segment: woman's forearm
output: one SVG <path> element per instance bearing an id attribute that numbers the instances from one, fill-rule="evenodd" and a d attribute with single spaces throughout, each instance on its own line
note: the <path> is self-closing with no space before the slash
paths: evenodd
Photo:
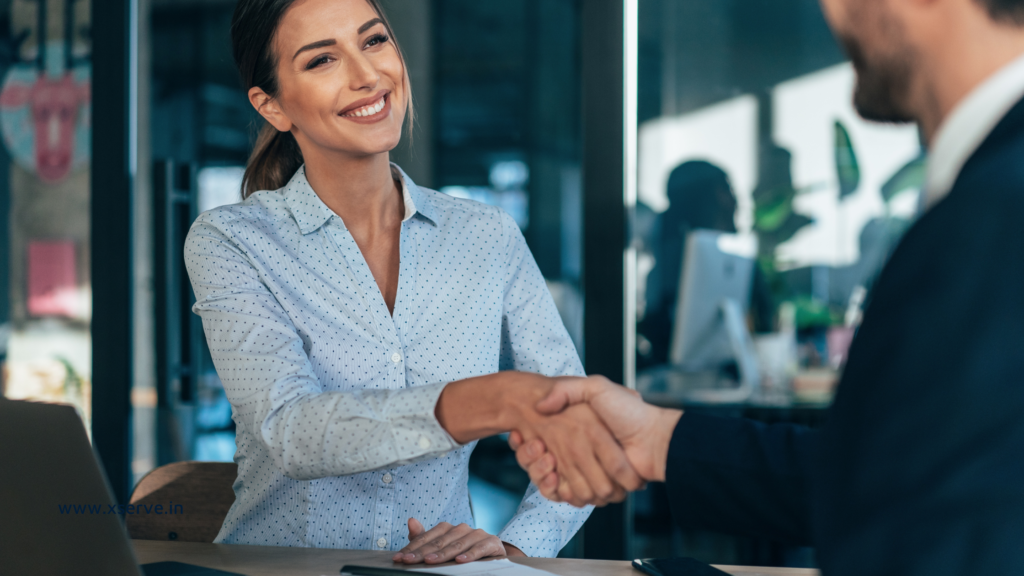
<path id="1" fill-rule="evenodd" d="M 548 394 L 554 382 L 546 377 L 534 374 L 518 372 L 501 372 L 454 382 L 448 385 L 441 394 L 436 405 L 435 414 L 440 425 L 460 444 L 512 430 L 520 424 L 523 414 L 533 411 L 536 404 Z"/>
<path id="2" fill-rule="evenodd" d="M 255 412 L 252 418 L 256 423 L 244 425 L 262 444 L 274 463 L 288 478 L 306 480 L 355 474 L 392 466 L 399 466 L 441 456 L 459 446 L 436 421 L 434 410 L 445 384 L 438 384 L 399 389 L 340 391 L 323 392 L 310 387 L 302 389 L 293 381 L 290 391 L 281 383 L 280 387 L 251 400 L 246 407 Z"/>
<path id="3" fill-rule="evenodd" d="M 290 478 L 304 480 L 354 474 L 389 466 L 402 465 L 441 455 L 470 441 L 518 428 L 526 418 L 526 410 L 535 413 L 534 406 L 551 388 L 552 380 L 535 374 L 506 372 L 451 383 L 392 390 L 360 390 L 349 392 L 318 392 L 312 384 L 301 388 L 291 381 L 291 399 L 275 406 L 270 393 L 257 406 L 254 428 L 277 466 Z"/>

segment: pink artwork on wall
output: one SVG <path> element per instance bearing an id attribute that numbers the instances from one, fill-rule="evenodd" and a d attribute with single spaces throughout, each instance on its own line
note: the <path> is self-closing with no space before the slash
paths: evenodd
<path id="1" fill-rule="evenodd" d="M 42 181 L 49 183 L 62 181 L 71 170 L 73 164 L 76 133 L 82 107 L 89 102 L 90 87 L 88 82 L 76 81 L 69 71 L 57 78 L 40 73 L 31 84 L 12 74 L 0 94 L 0 111 L 7 112 L 28 107 L 33 128 L 32 135 L 32 153 L 33 167 Z"/>
<path id="2" fill-rule="evenodd" d="M 36 175 L 43 183 L 54 184 L 63 181 L 76 169 L 87 167 L 90 153 L 91 73 L 86 22 L 76 21 L 79 0 L 33 0 L 26 5 L 36 4 L 36 18 L 25 17 L 31 10 L 22 10 L 22 23 L 14 25 L 20 35 L 12 47 L 15 54 L 14 62 L 6 69 L 0 88 L 0 135 L 5 146 L 18 165 Z M 63 38 L 51 38 L 48 34 L 53 27 L 47 14 L 64 13 Z M 30 40 L 31 26 L 35 28 L 34 40 Z M 54 4 L 63 5 L 57 12 L 53 12 Z"/>
<path id="3" fill-rule="evenodd" d="M 31 316 L 55 316 L 74 317 L 76 313 L 77 275 L 75 252 L 75 245 L 73 241 L 48 240 L 46 241 L 30 241 L 28 249 L 28 311 Z"/>

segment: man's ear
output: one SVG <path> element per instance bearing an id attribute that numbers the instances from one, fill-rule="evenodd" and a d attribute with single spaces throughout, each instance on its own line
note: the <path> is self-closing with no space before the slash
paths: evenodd
<path id="1" fill-rule="evenodd" d="M 286 132 L 291 130 L 292 124 L 290 120 L 281 109 L 277 101 L 264 92 L 260 87 L 252 87 L 248 93 L 249 101 L 259 114 L 279 131 Z"/>

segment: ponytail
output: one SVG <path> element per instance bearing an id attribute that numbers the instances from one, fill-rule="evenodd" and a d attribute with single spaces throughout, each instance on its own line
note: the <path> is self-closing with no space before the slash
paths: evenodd
<path id="1" fill-rule="evenodd" d="M 290 179 L 303 163 L 302 153 L 293 135 L 289 132 L 281 132 L 265 121 L 258 135 L 243 176 L 242 195 L 243 199 L 260 190 L 276 190 L 285 186 Z"/>

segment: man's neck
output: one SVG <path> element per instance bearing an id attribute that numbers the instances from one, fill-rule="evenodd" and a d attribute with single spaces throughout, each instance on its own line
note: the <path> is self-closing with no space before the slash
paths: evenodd
<path id="1" fill-rule="evenodd" d="M 933 46 L 923 52 L 919 80 L 912 96 L 918 122 L 925 142 L 931 147 L 939 129 L 952 112 L 968 95 L 1000 70 L 1024 54 L 1024 27 L 993 23 L 984 13 L 980 17 L 974 14 L 963 18 L 959 25 L 948 27 L 941 39 L 937 35 Z"/>

